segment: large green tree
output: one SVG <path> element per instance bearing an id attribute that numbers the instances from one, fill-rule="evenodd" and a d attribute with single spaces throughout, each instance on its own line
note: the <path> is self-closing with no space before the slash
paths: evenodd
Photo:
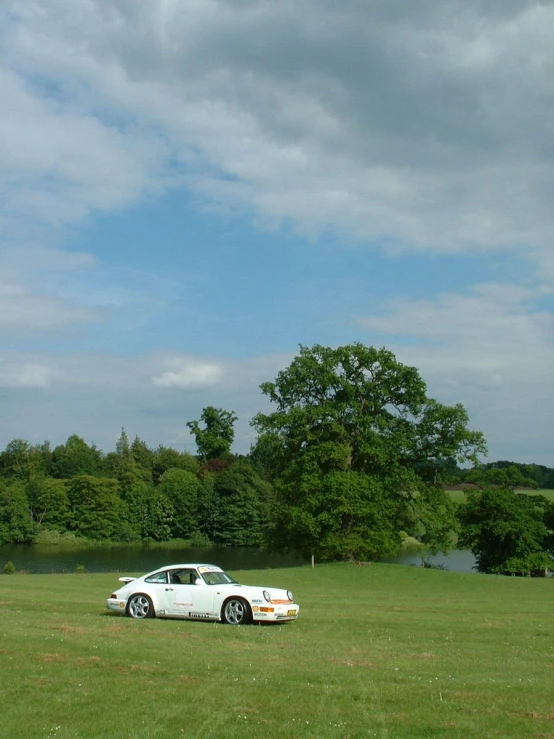
<path id="1" fill-rule="evenodd" d="M 237 416 L 232 412 L 209 406 L 203 409 L 200 421 L 193 421 L 187 422 L 187 426 L 195 437 L 199 456 L 204 460 L 219 458 L 229 454 L 234 437 L 234 426 Z"/>
<path id="2" fill-rule="evenodd" d="M 477 461 L 479 454 L 486 451 L 483 434 L 467 429 L 468 417 L 463 405 L 445 406 L 426 396 L 426 386 L 417 369 L 400 363 L 391 351 L 354 344 L 333 349 L 320 346 L 302 347 L 290 366 L 279 373 L 275 381 L 262 384 L 261 389 L 277 407 L 273 413 L 257 415 L 252 423 L 260 434 L 258 445 L 264 451 L 252 456 L 273 473 L 276 492 L 271 539 L 274 546 L 291 547 L 328 559 L 377 557 L 394 553 L 400 544 L 400 531 L 410 527 L 409 533 L 422 533 L 432 548 L 445 550 L 449 545 L 449 532 L 455 528 L 455 517 L 444 490 L 440 487 L 441 470 L 455 462 Z M 434 485 L 431 505 L 427 488 Z"/>

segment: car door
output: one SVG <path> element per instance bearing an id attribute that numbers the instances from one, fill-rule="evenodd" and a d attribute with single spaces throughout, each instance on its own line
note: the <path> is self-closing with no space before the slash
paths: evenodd
<path id="1" fill-rule="evenodd" d="M 210 588 L 205 585 L 195 585 L 199 576 L 195 568 L 176 568 L 169 571 L 168 583 L 165 589 L 165 614 L 183 618 L 214 619 L 213 604 L 213 594 Z"/>

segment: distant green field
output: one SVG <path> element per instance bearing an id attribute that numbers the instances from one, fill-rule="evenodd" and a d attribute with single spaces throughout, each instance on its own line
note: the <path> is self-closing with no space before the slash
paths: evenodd
<path id="1" fill-rule="evenodd" d="M 554 489 L 518 489 L 515 491 L 529 495 L 541 495 L 554 503 Z M 465 502 L 465 493 L 461 490 L 448 490 L 449 493 L 454 502 L 459 503 Z"/>
<path id="2" fill-rule="evenodd" d="M 554 502 L 554 489 L 518 489 L 516 492 L 524 493 L 528 495 L 541 495 L 550 501 Z"/>
<path id="3" fill-rule="evenodd" d="M 287 625 L 234 627 L 217 624 L 159 620 L 137 621 L 106 613 L 103 603 L 118 581 L 114 575 L 0 575 L 1 630 L 0 657 L 1 737 L 8 739 L 138 737 L 145 739 L 186 736 L 190 738 L 275 736 L 354 739 L 361 736 L 388 739 L 460 739 L 554 737 L 554 669 L 553 580 L 508 578 L 456 573 L 393 565 L 334 565 L 238 573 L 241 582 L 292 588 L 302 609 L 299 621 Z"/>

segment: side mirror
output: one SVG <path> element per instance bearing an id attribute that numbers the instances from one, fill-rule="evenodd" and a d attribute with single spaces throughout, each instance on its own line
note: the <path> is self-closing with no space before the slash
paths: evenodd
<path id="1" fill-rule="evenodd" d="M 200 586 L 198 585 L 203 585 L 205 584 L 203 579 L 201 578 L 197 578 L 195 581 L 195 585 Z"/>

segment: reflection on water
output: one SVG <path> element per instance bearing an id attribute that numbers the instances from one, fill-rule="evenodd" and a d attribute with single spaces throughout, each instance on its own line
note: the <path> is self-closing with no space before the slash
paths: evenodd
<path id="1" fill-rule="evenodd" d="M 427 550 L 420 548 L 408 548 L 396 557 L 386 561 L 392 563 L 414 565 L 422 566 L 422 560 L 427 561 L 436 566 L 440 566 L 449 571 L 466 572 L 476 572 L 474 568 L 476 561 L 471 551 L 467 550 L 454 550 L 447 555 L 440 554 L 436 555 L 431 555 Z"/>
<path id="2" fill-rule="evenodd" d="M 75 572 L 78 565 L 83 565 L 87 572 L 118 572 L 141 573 L 150 571 L 167 564 L 193 562 L 202 562 L 213 563 L 230 570 L 276 568 L 302 565 L 306 562 L 301 556 L 266 553 L 250 547 L 220 548 L 195 548 L 171 549 L 153 546 L 146 547 L 80 548 L 75 549 L 50 545 L 0 545 L 0 571 L 7 561 L 12 561 L 18 570 L 33 573 L 54 573 Z"/>
<path id="3" fill-rule="evenodd" d="M 304 565 L 307 561 L 298 555 L 267 553 L 251 547 L 219 548 L 194 548 L 172 549 L 154 546 L 144 547 L 83 548 L 75 549 L 51 545 L 0 545 L 0 572 L 7 561 L 12 561 L 18 570 L 33 573 L 54 573 L 75 572 L 79 564 L 88 572 L 111 572 L 144 573 L 165 565 L 174 563 L 201 562 L 213 563 L 229 570 L 276 568 Z M 431 556 L 426 550 L 419 549 L 406 550 L 396 557 L 385 561 L 391 563 L 421 566 L 423 558 L 437 565 L 443 565 L 448 571 L 473 572 L 475 560 L 470 551 L 455 550 L 448 555 Z"/>

